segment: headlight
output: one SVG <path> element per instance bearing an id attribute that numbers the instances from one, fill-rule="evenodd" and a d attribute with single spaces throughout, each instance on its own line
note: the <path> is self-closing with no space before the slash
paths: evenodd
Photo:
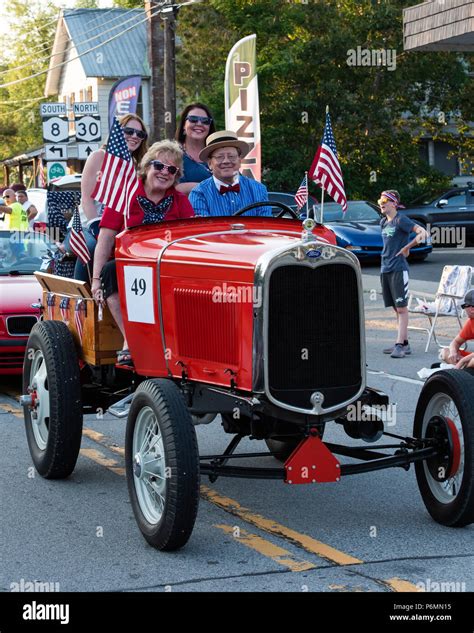
<path id="1" fill-rule="evenodd" d="M 347 250 L 354 251 L 361 251 L 362 249 L 362 247 L 354 245 L 348 245 L 345 247 Z"/>

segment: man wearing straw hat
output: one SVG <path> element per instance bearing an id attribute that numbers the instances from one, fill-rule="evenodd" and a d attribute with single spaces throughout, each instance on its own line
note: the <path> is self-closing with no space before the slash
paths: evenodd
<path id="1" fill-rule="evenodd" d="M 189 200 L 197 216 L 230 216 L 243 207 L 256 202 L 263 202 L 268 200 L 268 192 L 264 185 L 239 173 L 241 162 L 251 149 L 246 142 L 239 140 L 234 132 L 225 130 L 210 135 L 206 140 L 206 147 L 199 153 L 199 159 L 203 162 L 207 161 L 213 176 L 203 181 L 190 192 Z M 271 207 L 263 206 L 250 211 L 248 215 L 272 216 Z"/>
<path id="2" fill-rule="evenodd" d="M 382 192 L 378 201 L 383 217 L 381 221 L 383 248 L 381 259 L 381 281 L 384 303 L 385 307 L 393 307 L 397 317 L 398 332 L 395 345 L 382 351 L 386 354 L 390 354 L 392 358 L 401 359 L 412 352 L 407 339 L 408 329 L 408 286 L 409 280 L 407 259 L 413 246 L 427 239 L 428 235 L 425 229 L 408 217 L 398 213 L 398 208 L 405 208 L 400 203 L 400 196 L 397 190 L 387 190 Z M 410 232 L 415 232 L 416 236 L 413 240 L 409 241 Z"/>

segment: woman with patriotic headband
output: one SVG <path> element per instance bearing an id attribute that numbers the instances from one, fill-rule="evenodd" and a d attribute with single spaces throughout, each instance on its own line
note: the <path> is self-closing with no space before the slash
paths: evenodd
<path id="1" fill-rule="evenodd" d="M 405 208 L 400 203 L 400 196 L 397 190 L 387 190 L 382 192 L 378 201 L 383 217 L 380 223 L 382 231 L 383 247 L 381 259 L 381 281 L 384 303 L 385 307 L 392 307 L 396 313 L 398 328 L 396 344 L 382 351 L 386 354 L 390 354 L 392 358 L 402 358 L 412 353 L 407 339 L 408 331 L 408 299 L 409 269 L 407 261 L 411 247 L 427 239 L 427 231 L 407 216 L 398 214 L 398 208 Z M 416 232 L 416 236 L 412 241 L 408 241 L 411 232 Z"/>

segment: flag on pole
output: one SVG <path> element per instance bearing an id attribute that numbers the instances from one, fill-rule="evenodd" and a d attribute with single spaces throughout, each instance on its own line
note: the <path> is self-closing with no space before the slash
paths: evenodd
<path id="1" fill-rule="evenodd" d="M 306 203 L 308 199 L 308 186 L 307 175 L 306 173 L 295 195 L 295 201 L 297 205 L 299 211 Z"/>
<path id="2" fill-rule="evenodd" d="M 73 221 L 70 234 L 70 241 L 69 243 L 71 251 L 79 258 L 85 266 L 91 259 L 90 253 L 83 232 L 78 208 L 77 206 L 74 212 Z"/>
<path id="3" fill-rule="evenodd" d="M 339 163 L 335 140 L 333 135 L 329 111 L 326 114 L 326 122 L 321 144 L 313 160 L 309 173 L 311 180 L 320 185 L 334 200 L 342 206 L 343 213 L 347 210 L 347 202 L 341 168 Z"/>
<path id="4" fill-rule="evenodd" d="M 111 129 L 104 158 L 96 185 L 91 197 L 120 213 L 128 212 L 130 202 L 138 187 L 139 183 L 134 164 L 126 143 L 123 131 L 117 119 L 115 119 Z"/>

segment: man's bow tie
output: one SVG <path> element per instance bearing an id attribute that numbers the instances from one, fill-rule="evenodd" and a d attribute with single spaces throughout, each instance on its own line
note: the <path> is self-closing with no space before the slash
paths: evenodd
<path id="1" fill-rule="evenodd" d="M 227 186 L 221 185 L 219 191 L 220 194 L 224 194 L 232 191 L 238 193 L 240 192 L 240 187 L 239 183 L 235 183 L 237 184 Z"/>

